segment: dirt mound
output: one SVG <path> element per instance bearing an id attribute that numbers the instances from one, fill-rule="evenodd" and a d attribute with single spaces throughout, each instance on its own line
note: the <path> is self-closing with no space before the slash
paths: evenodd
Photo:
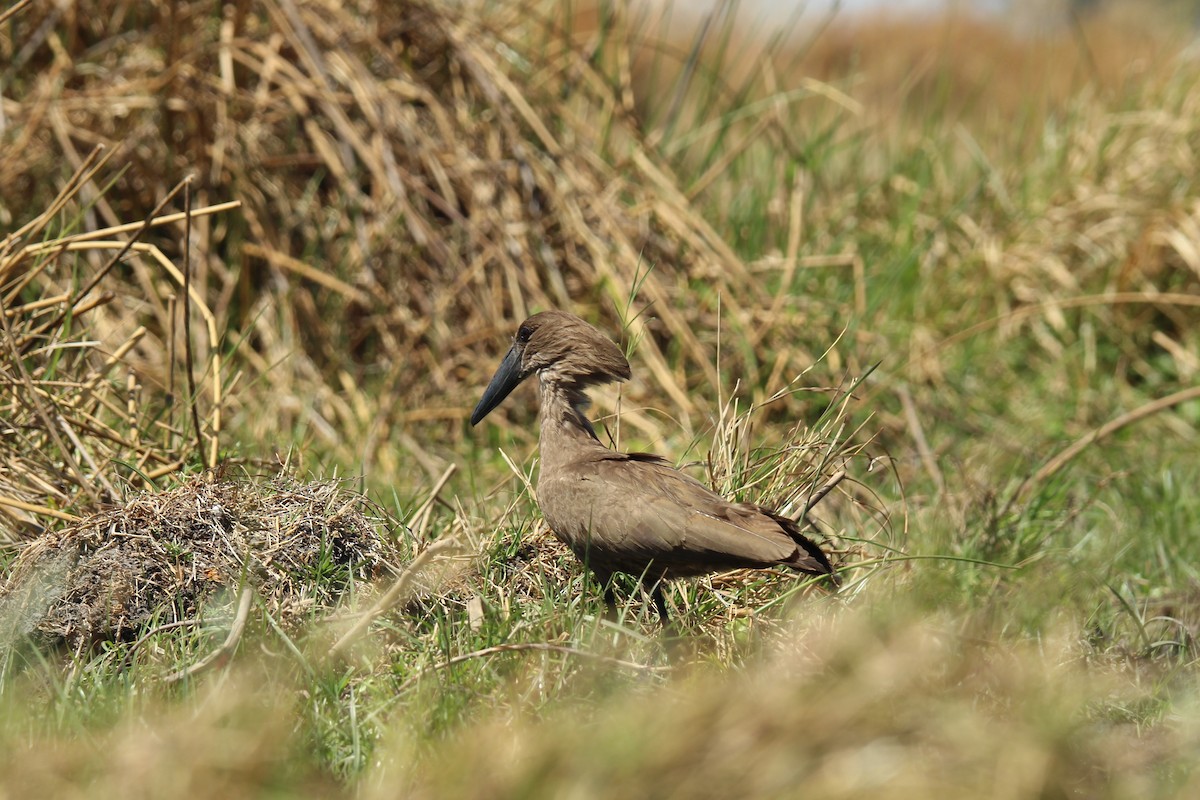
<path id="1" fill-rule="evenodd" d="M 367 514 L 366 500 L 335 482 L 299 483 L 284 478 L 266 482 L 196 479 L 174 490 L 138 496 L 122 508 L 106 511 L 34 540 L 18 557 L 0 594 L 0 642 L 27 634 L 41 644 L 91 644 L 99 641 L 129 639 L 155 617 L 164 623 L 196 617 L 207 600 L 250 581 L 274 617 L 288 622 L 332 606 L 358 583 L 375 576 L 397 554 Z"/>

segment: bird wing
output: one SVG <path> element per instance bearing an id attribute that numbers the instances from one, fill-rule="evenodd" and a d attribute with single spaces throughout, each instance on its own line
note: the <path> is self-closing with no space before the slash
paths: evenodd
<path id="1" fill-rule="evenodd" d="M 650 561 L 670 575 L 678 576 L 744 567 L 783 564 L 808 572 L 825 573 L 833 571 L 821 550 L 802 536 L 791 521 L 756 506 L 729 502 L 661 458 L 646 454 L 613 452 L 572 466 L 570 474 L 561 476 L 574 484 L 577 499 L 590 499 L 591 514 L 588 538 L 593 548 L 621 566 L 624 571 L 637 571 Z"/>

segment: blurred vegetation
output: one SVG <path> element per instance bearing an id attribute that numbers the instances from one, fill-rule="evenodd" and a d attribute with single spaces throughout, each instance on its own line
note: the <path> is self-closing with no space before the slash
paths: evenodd
<path id="1" fill-rule="evenodd" d="M 287 608 L 237 590 L 163 608 L 135 636 L 46 648 L 6 634 L 0 645 L 0 795 L 393 795 L 607 794 L 1172 797 L 1196 793 L 1200 530 L 1197 372 L 1200 368 L 1200 77 L 1184 25 L 1120 3 L 1039 33 L 961 16 L 921 20 L 855 18 L 769 36 L 728 16 L 682 20 L 613 4 L 385 4 L 239 0 L 226 4 L 12 4 L 0 23 L 0 560 L 9 587 L 46 540 L 236 475 L 260 497 L 278 472 L 325 479 L 348 476 L 369 497 L 321 507 L 312 560 L 286 573 L 305 599 Z M 635 381 L 598 397 L 598 413 L 621 446 L 664 453 L 731 494 L 794 505 L 805 481 L 847 475 L 812 514 L 839 552 L 848 588 L 830 598 L 785 575 L 733 573 L 670 587 L 678 629 L 660 631 L 636 596 L 613 623 L 570 555 L 545 530 L 528 486 L 537 469 L 531 388 L 477 430 L 465 418 L 520 319 L 548 306 L 574 309 L 619 337 L 631 355 Z M 389 575 L 338 600 L 324 535 L 351 507 L 385 539 Z M 274 523 L 187 502 L 181 528 L 217 520 L 239 536 Z M 175 543 L 158 555 L 183 580 L 193 562 Z M 275 549 L 295 531 L 275 528 L 265 540 Z"/>

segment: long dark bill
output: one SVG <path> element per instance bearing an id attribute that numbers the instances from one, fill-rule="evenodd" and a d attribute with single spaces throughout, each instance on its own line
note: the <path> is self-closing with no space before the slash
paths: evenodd
<path id="1" fill-rule="evenodd" d="M 507 353 L 490 382 L 472 414 L 470 420 L 473 426 L 477 424 L 512 392 L 525 376 L 521 374 L 521 355 L 515 344 Z"/>

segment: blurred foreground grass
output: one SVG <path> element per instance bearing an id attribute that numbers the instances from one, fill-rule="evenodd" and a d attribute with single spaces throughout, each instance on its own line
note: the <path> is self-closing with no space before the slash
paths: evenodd
<path id="1" fill-rule="evenodd" d="M 624 14 L 449 10 L 419 3 L 375 13 L 328 3 L 142 8 L 19 10 L 4 32 L 0 221 L 10 232 L 36 217 L 41 224 L 0 246 L 0 294 L 5 303 L 3 489 L 5 564 L 38 533 L 145 489 L 160 491 L 220 460 L 249 479 L 286 469 L 356 476 L 404 564 L 436 539 L 462 542 L 347 650 L 331 654 L 359 598 L 287 626 L 258 600 L 231 661 L 183 681 L 162 681 L 219 648 L 237 615 L 233 596 L 218 595 L 196 620 L 172 608 L 141 639 L 46 651 L 15 641 L 0 654 L 0 792 L 23 795 L 572 795 L 1193 796 L 1200 727 L 1196 688 L 1200 545 L 1195 379 L 1200 363 L 1199 71 L 1171 30 L 1111 12 L 1046 37 L 1020 37 L 970 20 L 841 26 L 764 48 L 732 27 L 674 40 Z M 464 419 L 517 319 L 546 305 L 569 305 L 607 326 L 631 348 L 635 383 L 597 403 L 621 444 L 707 465 L 712 480 L 731 493 L 783 500 L 788 457 L 837 452 L 849 477 L 815 514 L 842 551 L 851 585 L 841 597 L 818 596 L 781 574 L 730 575 L 672 587 L 679 631 L 660 632 L 635 595 L 617 624 L 603 620 L 596 590 L 546 531 L 521 475 L 535 474 L 531 402 L 513 402 L 498 423 L 471 431 Z M 198 302 L 184 319 L 182 281 L 142 249 L 110 264 L 99 246 L 61 251 L 61 237 L 145 218 L 187 172 L 196 207 L 237 199 L 244 207 L 164 227 L 138 234 L 175 261 L 191 246 Z M 98 142 L 113 155 L 88 181 L 68 182 L 100 164 L 85 155 Z M 834 392 L 880 362 L 843 409 Z"/>

